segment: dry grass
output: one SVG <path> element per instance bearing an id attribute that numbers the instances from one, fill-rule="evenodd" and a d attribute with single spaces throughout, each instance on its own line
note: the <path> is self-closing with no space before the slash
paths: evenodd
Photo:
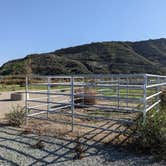
<path id="1" fill-rule="evenodd" d="M 74 150 L 75 156 L 73 158 L 74 160 L 78 160 L 83 158 L 85 153 L 87 149 L 87 147 L 83 144 L 82 143 L 81 139 L 79 136 L 76 140 L 76 144 L 73 150 Z"/>
<path id="2" fill-rule="evenodd" d="M 72 139 L 76 139 L 78 137 L 91 137 L 92 135 L 96 135 L 90 139 L 96 141 L 100 140 L 100 142 L 110 142 L 117 134 L 113 132 L 109 131 L 101 131 L 100 129 L 96 129 L 94 130 L 96 131 L 90 132 L 91 131 L 95 129 L 78 126 L 74 126 L 74 130 L 75 131 L 71 132 L 71 125 L 55 123 L 55 122 L 33 119 L 32 119 L 28 121 L 28 125 L 24 125 L 23 127 L 25 131 L 25 134 L 30 132 L 35 133 L 39 135 L 48 135 L 56 137 L 63 137 Z M 75 123 L 83 124 L 91 126 L 100 127 L 107 129 L 116 130 L 124 130 L 124 129 L 129 126 L 121 125 L 120 123 L 116 123 L 110 120 L 103 120 L 93 119 L 86 117 L 75 117 L 74 120 Z M 129 114 L 114 112 L 110 112 L 108 116 L 107 112 L 105 112 L 105 114 L 103 110 L 97 110 L 90 107 L 86 108 L 76 108 L 74 111 L 75 113 L 80 114 L 95 116 L 105 117 L 116 118 L 129 118 Z M 59 121 L 72 122 L 72 117 L 63 114 L 49 114 L 49 118 L 53 121 Z M 97 91 L 93 88 L 85 88 L 84 91 L 88 96 L 95 96 Z M 88 103 L 89 104 L 96 104 L 98 101 L 93 98 L 87 98 L 83 101 Z M 65 109 L 60 111 L 62 113 L 63 111 L 69 113 L 72 111 L 69 109 Z M 81 93 L 83 89 L 77 89 L 77 93 L 76 91 L 74 92 L 78 94 Z M 136 119 L 134 118 L 138 116 L 136 114 L 132 115 L 131 114 L 131 119 Z M 104 136 L 107 135 L 107 137 Z M 100 134 L 95 134 L 98 133 Z"/>
<path id="3" fill-rule="evenodd" d="M 5 114 L 5 118 L 7 121 L 9 125 L 16 127 L 18 127 L 22 125 L 24 121 L 26 112 L 25 113 L 25 108 L 20 106 L 21 105 L 15 105 L 17 106 L 13 106 L 10 113 Z"/>
<path id="4" fill-rule="evenodd" d="M 47 135 L 60 138 L 64 138 L 75 139 L 79 137 L 80 138 L 84 138 L 86 139 L 90 137 L 91 138 L 90 140 L 103 142 L 110 142 L 111 139 L 118 135 L 117 134 L 117 133 L 109 131 L 102 131 L 99 129 L 95 129 L 84 127 L 78 126 L 74 126 L 74 130 L 72 133 L 71 129 L 71 125 L 55 123 L 55 122 L 39 120 L 40 119 L 30 119 L 28 122 L 28 124 L 22 126 L 24 131 L 23 133 L 25 134 L 28 133 L 34 133 L 40 135 Z M 115 122 L 109 121 L 92 121 L 94 120 L 88 121 L 84 119 L 76 119 L 76 117 L 74 121 L 81 124 L 92 125 L 90 126 L 100 127 L 113 130 L 123 130 L 128 127 L 126 126 L 124 126 Z M 71 117 L 60 115 L 56 115 L 52 114 L 48 116 L 50 117 L 49 118 L 53 120 L 62 120 L 62 119 L 68 122 L 71 120 Z"/>

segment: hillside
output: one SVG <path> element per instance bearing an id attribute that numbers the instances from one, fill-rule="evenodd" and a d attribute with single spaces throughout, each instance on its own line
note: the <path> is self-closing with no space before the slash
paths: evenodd
<path id="1" fill-rule="evenodd" d="M 136 42 L 102 42 L 87 44 L 79 46 L 73 47 L 57 50 L 53 52 L 48 53 L 36 54 L 29 55 L 22 59 L 10 61 L 4 64 L 0 69 L 0 75 L 17 74 L 39 74 L 43 75 L 66 74 L 75 74 L 98 73 L 147 73 L 166 74 L 166 39 L 159 39 L 155 40 L 151 40 Z"/>

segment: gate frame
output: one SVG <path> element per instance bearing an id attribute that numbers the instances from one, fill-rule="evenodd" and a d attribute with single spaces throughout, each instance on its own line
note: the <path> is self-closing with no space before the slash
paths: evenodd
<path id="1" fill-rule="evenodd" d="M 79 78 L 84 80 L 87 78 L 99 79 L 100 78 L 110 78 L 114 80 L 114 79 L 118 78 L 118 85 L 114 85 L 118 88 L 117 92 L 117 97 L 113 97 L 111 98 L 117 99 L 118 103 L 117 109 L 119 109 L 120 108 L 119 103 L 122 98 L 120 95 L 120 87 L 124 87 L 128 88 L 125 90 L 129 91 L 129 87 L 138 87 L 142 89 L 143 91 L 143 98 L 138 99 L 143 103 L 143 111 L 139 111 L 143 113 L 143 123 L 145 123 L 146 119 L 146 115 L 148 111 L 149 111 L 155 107 L 157 107 L 157 111 L 159 111 L 159 105 L 161 101 L 159 96 L 162 92 L 160 88 L 166 85 L 166 76 L 155 75 L 149 74 L 103 74 L 105 75 L 97 74 L 93 74 L 91 75 L 80 75 L 60 76 L 34 76 L 36 75 L 26 77 L 26 85 L 25 89 L 26 93 L 26 99 L 25 103 L 26 113 L 26 120 L 28 123 L 28 118 L 34 118 L 35 114 L 31 115 L 29 114 L 30 110 L 28 103 L 30 100 L 28 97 L 30 93 L 29 88 L 29 82 L 28 84 L 29 77 L 42 78 L 47 78 L 47 84 L 46 82 L 47 88 L 47 119 L 48 117 L 48 113 L 50 112 L 51 106 L 50 107 L 51 102 L 50 98 L 51 92 L 51 85 L 53 85 L 53 83 L 51 83 L 51 78 L 63 79 L 68 78 L 66 79 L 70 79 L 68 86 L 70 86 L 70 105 L 72 121 L 72 123 L 59 121 L 60 123 L 71 124 L 72 130 L 73 132 L 74 128 L 74 125 L 78 125 L 80 126 L 87 127 L 96 128 L 95 126 L 91 126 L 80 124 L 78 124 L 74 123 L 74 121 L 75 117 L 79 116 L 93 118 L 95 118 L 89 115 L 78 115 L 74 112 L 75 108 L 75 97 L 74 88 L 77 87 L 81 86 L 85 87 L 86 85 L 84 81 L 80 86 L 76 81 L 74 80 Z M 143 83 L 138 85 L 130 85 L 128 80 L 132 78 L 136 79 L 140 77 L 143 78 Z M 154 93 L 150 95 L 148 95 L 148 90 L 155 88 L 156 88 L 156 93 Z M 120 81 L 121 78 L 126 78 L 127 81 L 126 84 L 122 84 Z M 154 102 L 149 105 L 147 101 L 154 99 L 155 97 L 155 102 Z M 120 122 L 120 120 L 109 118 L 109 120 L 118 121 Z M 129 100 L 128 95 L 126 101 L 128 106 Z M 85 98 L 85 94 L 81 97 Z M 64 84 L 65 85 L 61 84 L 59 85 L 67 86 Z M 82 105 L 86 106 L 84 103 Z M 97 108 L 101 108 L 103 107 L 99 107 Z M 135 100 L 135 98 L 132 99 Z M 107 118 L 102 118 L 105 119 Z"/>

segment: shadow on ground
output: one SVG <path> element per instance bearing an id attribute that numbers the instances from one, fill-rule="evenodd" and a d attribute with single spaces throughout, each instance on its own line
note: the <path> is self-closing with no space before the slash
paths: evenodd
<path id="1" fill-rule="evenodd" d="M 85 147 L 86 149 L 84 156 L 83 160 L 73 160 L 76 154 L 75 147 L 79 139 L 69 139 L 65 137 L 61 138 L 46 136 L 40 136 L 33 134 L 27 134 L 23 133 L 21 129 L 17 128 L 14 128 L 4 124 L 0 124 L 0 165 L 26 165 L 30 166 L 43 165 L 75 165 L 73 164 L 79 165 L 82 161 L 86 165 L 118 165 L 151 165 L 156 162 L 151 157 L 147 156 L 141 156 L 124 151 L 121 145 L 125 143 L 130 136 L 130 135 L 120 142 L 119 141 L 119 146 L 114 146 L 112 143 L 120 137 L 121 133 L 114 135 L 110 141 L 104 144 L 100 142 L 113 133 L 113 131 L 103 134 L 104 131 L 98 129 L 94 129 L 88 132 L 81 136 L 81 145 Z M 40 140 L 41 140 L 44 146 L 44 147 L 40 149 L 31 147 Z M 94 137 L 101 135 L 102 133 L 102 137 L 98 141 L 94 141 Z M 104 127 L 105 124 L 99 127 Z M 113 124 L 109 126 L 111 128 Z"/>

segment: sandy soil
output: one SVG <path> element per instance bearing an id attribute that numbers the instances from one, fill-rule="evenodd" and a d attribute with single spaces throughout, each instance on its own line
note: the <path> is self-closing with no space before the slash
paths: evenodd
<path id="1" fill-rule="evenodd" d="M 50 121 L 36 120 L 29 120 L 27 125 L 23 125 L 22 129 L 18 128 L 14 128 L 9 126 L 5 124 L 0 124 L 0 165 L 19 165 L 55 165 L 63 165 L 83 166 L 87 165 L 102 166 L 108 165 L 113 166 L 139 165 L 156 166 L 162 166 L 166 165 L 165 161 L 156 162 L 152 156 L 136 154 L 132 152 L 126 150 L 120 146 L 119 149 L 113 145 L 117 142 L 122 145 L 127 141 L 130 136 L 131 135 L 127 135 L 127 137 L 120 133 L 116 133 L 115 131 L 124 131 L 124 132 L 128 130 L 128 126 L 123 126 L 120 124 L 110 121 L 103 121 L 90 120 L 87 118 L 82 119 L 80 118 L 75 118 L 73 122 L 88 124 L 97 126 L 96 129 L 91 129 L 83 128 L 79 126 L 75 126 L 73 132 L 71 132 L 71 125 L 64 125 L 55 123 Z M 19 101 L 11 101 L 10 96 L 12 92 L 2 92 L 0 96 L 0 118 L 3 118 L 5 114 L 11 111 L 12 107 L 18 104 L 24 107 L 25 103 L 25 100 Z M 73 160 L 77 154 L 75 149 L 78 139 L 78 135 L 81 139 L 81 143 L 86 149 L 83 155 L 83 160 Z M 66 120 L 68 123 L 71 119 L 71 117 L 54 114 L 49 114 L 48 118 L 52 120 Z M 55 96 L 54 101 L 58 101 L 69 100 L 66 96 L 66 98 L 58 96 Z M 74 111 L 81 114 L 85 113 L 87 114 L 89 110 L 84 110 L 79 108 Z M 40 140 L 44 146 L 42 149 L 34 148 L 34 147 Z M 100 130 L 98 127 L 101 127 L 106 129 L 110 129 L 110 131 Z M 29 96 L 31 97 L 42 97 L 44 97 L 40 95 Z"/>

